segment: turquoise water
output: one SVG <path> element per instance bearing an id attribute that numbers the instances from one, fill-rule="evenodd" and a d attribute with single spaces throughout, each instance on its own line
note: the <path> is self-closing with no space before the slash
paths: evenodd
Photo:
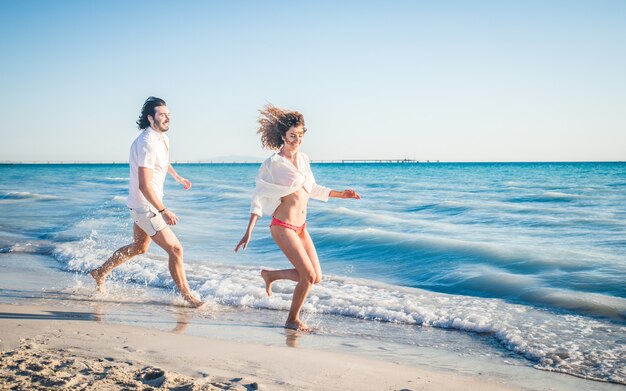
<path id="1" fill-rule="evenodd" d="M 410 327 L 421 326 L 491 334 L 500 345 L 536 367 L 604 381 L 626 383 L 626 163 L 584 163 L 384 164 L 313 164 L 318 183 L 337 189 L 354 188 L 364 197 L 360 200 L 311 201 L 307 225 L 317 247 L 325 275 L 323 283 L 314 288 L 305 306 L 309 319 L 330 314 Z M 131 222 L 124 204 L 128 183 L 127 165 L 1 165 L 0 170 L 0 252 L 8 254 L 34 254 L 52 257 L 66 273 L 84 273 L 102 263 L 114 250 L 130 240 Z M 195 184 L 187 193 L 171 179 L 166 184 L 166 205 L 182 219 L 175 231 L 183 243 L 190 285 L 204 299 L 231 306 L 287 311 L 293 284 L 279 282 L 271 299 L 264 296 L 258 272 L 261 267 L 287 268 L 288 263 L 269 236 L 267 215 L 259 222 L 248 250 L 237 255 L 232 251 L 246 228 L 251 194 L 258 165 L 252 164 L 177 165 L 177 170 Z M 153 245 L 149 253 L 115 270 L 113 280 L 171 290 L 173 286 L 162 251 Z M 396 325 L 387 333 L 397 333 Z"/>

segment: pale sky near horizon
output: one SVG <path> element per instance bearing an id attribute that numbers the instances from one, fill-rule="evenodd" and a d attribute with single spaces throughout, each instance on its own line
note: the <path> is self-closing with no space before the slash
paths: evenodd
<path id="1" fill-rule="evenodd" d="M 0 0 L 0 161 L 127 161 L 129 145 L 137 134 L 135 123 L 144 99 L 153 94 L 166 100 L 172 113 L 171 156 L 172 161 L 198 161 L 224 156 L 267 156 L 256 133 L 257 110 L 267 102 L 303 112 L 308 130 L 302 149 L 314 160 L 359 159 L 403 159 L 458 161 L 626 161 L 626 1 L 322 1 L 312 2 L 266 1 L 18 1 Z"/>

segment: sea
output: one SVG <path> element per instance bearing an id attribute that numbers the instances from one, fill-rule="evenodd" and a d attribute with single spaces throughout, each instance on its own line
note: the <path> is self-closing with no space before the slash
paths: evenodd
<path id="1" fill-rule="evenodd" d="M 426 337 L 424 331 L 441 331 L 461 341 L 474 340 L 507 359 L 538 370 L 557 372 L 607 383 L 626 384 L 626 163 L 444 163 L 312 163 L 317 183 L 339 190 L 353 188 L 362 196 L 361 200 L 332 199 L 327 202 L 310 200 L 307 225 L 318 252 L 324 275 L 322 282 L 313 288 L 303 308 L 303 318 L 323 335 L 392 341 L 398 348 L 425 345 L 437 349 L 436 338 Z M 38 274 L 55 273 L 88 281 L 87 272 L 103 263 L 118 248 L 131 241 L 132 223 L 125 203 L 129 177 L 127 164 L 0 164 L 0 255 L 4 265 L 16 265 L 31 256 L 49 260 Z M 230 310 L 248 310 L 279 323 L 287 316 L 294 284 L 288 281 L 275 282 L 273 297 L 265 296 L 260 268 L 289 268 L 290 264 L 270 237 L 268 215 L 259 220 L 247 250 L 235 254 L 234 249 L 246 229 L 258 163 L 224 164 L 175 164 L 177 171 L 194 183 L 188 192 L 169 177 L 165 185 L 165 203 L 181 220 L 173 229 L 183 245 L 187 277 L 193 292 L 204 300 Z M 113 271 L 110 283 L 137 290 L 160 291 L 177 298 L 164 251 L 153 244 L 147 252 Z M 0 288 L 8 296 L 6 279 Z M 26 274 L 21 284 L 29 285 Z"/>

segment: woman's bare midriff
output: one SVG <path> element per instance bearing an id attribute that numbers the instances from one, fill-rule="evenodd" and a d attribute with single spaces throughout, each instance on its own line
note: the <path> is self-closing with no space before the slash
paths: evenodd
<path id="1" fill-rule="evenodd" d="M 295 192 L 281 198 L 281 203 L 275 211 L 273 216 L 277 219 L 296 226 L 300 226 L 306 222 L 306 214 L 309 197 L 309 193 L 303 188 L 301 188 Z"/>

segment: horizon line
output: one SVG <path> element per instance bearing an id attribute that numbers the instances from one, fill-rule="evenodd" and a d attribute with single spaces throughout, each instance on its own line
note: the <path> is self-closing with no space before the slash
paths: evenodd
<path id="1" fill-rule="evenodd" d="M 389 164 L 411 164 L 464 163 L 624 163 L 626 160 L 544 160 L 486 161 L 458 161 L 432 160 L 428 159 L 424 160 L 410 159 L 340 159 L 312 160 L 311 163 L 326 164 L 376 164 L 380 163 Z M 128 165 L 128 161 L 51 161 L 0 161 L 0 165 L 74 165 L 87 164 L 94 165 L 103 164 Z M 259 161 L 215 160 L 177 161 L 169 162 L 172 164 L 258 164 L 262 163 L 264 159 L 257 160 Z"/>

